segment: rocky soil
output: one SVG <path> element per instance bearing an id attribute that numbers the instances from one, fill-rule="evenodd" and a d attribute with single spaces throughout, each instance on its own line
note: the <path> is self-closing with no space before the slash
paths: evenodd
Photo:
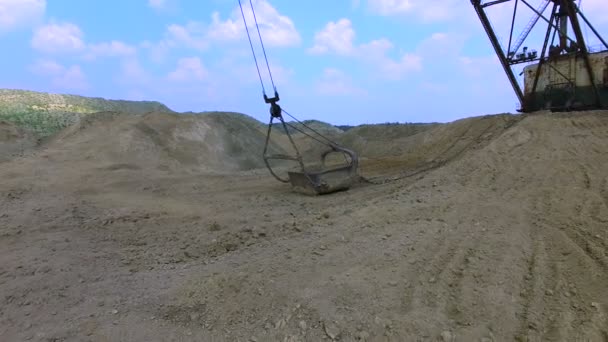
<path id="1" fill-rule="evenodd" d="M 304 196 L 275 181 L 259 163 L 259 139 L 265 132 L 234 121 L 229 131 L 218 120 L 158 114 L 134 117 L 104 115 L 68 129 L 27 153 L 6 157 L 0 164 L 0 341 L 503 341 L 608 341 L 608 112 L 585 113 L 486 116 L 458 121 L 404 136 L 379 135 L 348 137 L 362 152 L 361 173 L 367 180 L 349 190 L 320 197 Z M 20 133 L 0 135 L 0 155 L 11 149 Z"/>

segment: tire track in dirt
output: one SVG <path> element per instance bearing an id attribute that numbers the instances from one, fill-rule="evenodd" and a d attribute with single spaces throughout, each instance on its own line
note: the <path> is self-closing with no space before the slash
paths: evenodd
<path id="1" fill-rule="evenodd" d="M 560 234 L 561 229 L 551 225 L 542 225 L 541 231 L 544 240 L 550 248 L 545 249 L 551 263 L 551 268 L 554 272 L 553 277 L 555 285 L 551 290 L 550 296 L 545 296 L 547 300 L 546 305 L 549 319 L 552 329 L 548 330 L 547 337 L 551 337 L 555 340 L 563 340 L 577 335 L 577 340 L 597 340 L 600 335 L 606 332 L 607 321 L 603 312 L 591 305 L 603 295 L 604 291 L 596 287 L 606 281 L 606 275 L 597 264 L 589 260 L 588 255 L 579 249 L 566 234 Z"/>
<path id="2" fill-rule="evenodd" d="M 575 229 L 571 229 L 570 225 L 561 226 L 559 232 L 566 238 L 573 242 L 578 247 L 580 251 L 601 268 L 605 271 L 608 271 L 608 260 L 604 252 L 605 246 L 600 245 L 600 243 L 594 241 L 592 237 L 588 237 L 585 233 Z"/>
<path id="3" fill-rule="evenodd" d="M 521 310 L 519 316 L 520 325 L 518 330 L 515 335 L 515 339 L 519 341 L 526 341 L 529 335 L 530 325 L 533 324 L 531 315 L 534 313 L 532 309 L 534 296 L 532 295 L 537 287 L 536 284 L 540 276 L 539 269 L 539 259 L 538 255 L 541 247 L 536 231 L 533 229 L 530 233 L 530 238 L 532 242 L 532 250 L 530 255 L 527 260 L 527 272 L 524 277 L 523 282 L 523 287 L 520 295 L 523 301 Z"/>
<path id="4" fill-rule="evenodd" d="M 581 175 L 582 173 L 583 184 L 584 188 L 588 190 L 591 189 L 591 178 L 589 174 L 588 170 L 586 166 L 580 163 L 578 163 L 578 165 Z"/>
<path id="5" fill-rule="evenodd" d="M 590 303 L 599 300 L 606 288 L 600 289 L 602 283 L 608 283 L 606 277 L 607 263 L 603 253 L 605 247 L 594 241 L 594 236 L 589 232 L 584 220 L 592 202 L 588 195 L 584 195 L 582 204 L 571 204 L 580 207 L 573 212 L 580 214 L 562 221 L 563 217 L 549 214 L 565 208 L 554 205 L 560 203 L 552 201 L 555 196 L 552 189 L 547 188 L 539 193 L 532 194 L 531 213 L 535 228 L 530 232 L 535 244 L 534 252 L 530 264 L 529 280 L 526 293 L 532 292 L 534 296 L 528 296 L 524 306 L 522 325 L 519 334 L 521 340 L 565 340 L 576 336 L 576 340 L 600 340 L 605 333 L 606 319 L 603 311 L 590 309 Z"/>
<path id="6" fill-rule="evenodd" d="M 604 176 L 600 184 L 599 188 L 599 192 L 600 196 L 602 199 L 605 209 L 608 210 L 608 177 Z"/>

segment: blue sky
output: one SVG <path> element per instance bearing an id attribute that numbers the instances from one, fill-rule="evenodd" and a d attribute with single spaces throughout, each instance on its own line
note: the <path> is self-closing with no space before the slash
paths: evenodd
<path id="1" fill-rule="evenodd" d="M 468 0 L 353 0 L 331 1 L 255 0 L 254 5 L 282 106 L 301 119 L 316 119 L 336 124 L 449 121 L 469 116 L 516 111 L 516 99 Z M 236 0 L 104 0 L 0 0 L 0 37 L 3 53 L 0 87 L 121 99 L 161 101 L 176 111 L 238 111 L 267 122 L 267 111 Z M 608 39 L 608 0 L 584 0 L 580 5 L 598 30 Z M 511 17 L 507 7 L 492 12 L 494 25 L 503 32 Z M 518 25 L 521 30 L 532 14 L 524 12 Z M 267 92 L 272 90 L 266 71 L 264 75 Z M 248 0 L 243 0 L 251 24 Z M 258 53 L 260 43 L 254 39 Z M 541 0 L 530 0 L 535 6 Z"/>

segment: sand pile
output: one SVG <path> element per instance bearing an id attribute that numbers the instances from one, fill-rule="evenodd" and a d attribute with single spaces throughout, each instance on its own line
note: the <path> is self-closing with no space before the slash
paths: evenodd
<path id="1" fill-rule="evenodd" d="M 243 115 L 230 113 L 191 115 L 163 113 L 151 113 L 143 115 L 123 114 L 115 112 L 104 112 L 91 115 L 56 135 L 47 145 L 48 151 L 63 151 L 66 158 L 73 161 L 91 161 L 111 169 L 147 169 L 221 172 L 240 171 L 264 167 L 261 155 L 265 137 L 263 127 L 254 120 Z M 276 144 L 272 144 L 273 150 L 280 151 Z"/>
<path id="2" fill-rule="evenodd" d="M 468 151 L 478 149 L 484 146 L 522 118 L 521 116 L 505 114 L 464 119 L 446 124 L 434 124 L 427 126 L 388 128 L 384 135 L 381 128 L 369 128 L 362 132 L 355 130 L 347 132 L 342 138 L 346 145 L 350 144 L 362 155 L 362 173 L 367 176 L 397 176 L 432 169 L 458 158 Z"/>
<path id="3" fill-rule="evenodd" d="M 258 161 L 265 130 L 245 117 L 230 115 L 191 116 L 102 114 L 62 132 L 41 153 L 2 164 L 0 178 L 0 290 L 5 300 L 0 315 L 0 334 L 7 340 L 120 340 L 128 336 L 129 341 L 418 341 L 605 341 L 608 334 L 608 175 L 608 111 L 564 114 L 505 115 L 471 118 L 410 133 L 370 128 L 353 138 L 365 160 L 364 171 L 375 179 L 392 179 L 317 198 L 296 194 L 266 173 L 224 173 Z M 219 169 L 219 174 L 181 173 L 187 165 L 193 170 Z M 138 167 L 137 172 L 107 172 L 107 167 Z M 150 172 L 161 168 L 170 172 Z"/>
<path id="4" fill-rule="evenodd" d="M 16 157 L 22 156 L 26 153 L 34 148 L 37 144 L 35 137 L 30 133 L 9 122 L 4 121 L 0 121 L 0 163 L 8 161 Z"/>

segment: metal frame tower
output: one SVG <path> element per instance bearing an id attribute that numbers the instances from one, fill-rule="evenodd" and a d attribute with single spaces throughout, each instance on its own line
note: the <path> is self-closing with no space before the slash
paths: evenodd
<path id="1" fill-rule="evenodd" d="M 574 0 L 543 0 L 539 6 L 535 7 L 530 4 L 530 0 L 471 0 L 477 14 L 503 67 L 520 103 L 519 112 L 530 112 L 538 109 L 532 95 L 546 90 L 539 88 L 539 77 L 544 72 L 552 72 L 561 74 L 562 82 L 572 94 L 576 91 L 577 83 L 576 77 L 562 72 L 555 67 L 553 61 L 568 59 L 582 59 L 584 71 L 592 89 L 584 105 L 573 106 L 569 105 L 558 106 L 550 109 L 557 110 L 608 108 L 608 104 L 603 93 L 606 80 L 598 80 L 590 56 L 593 53 L 608 51 L 608 45 L 599 33 L 587 19 Z M 505 5 L 509 1 L 513 7 L 511 24 L 508 36 L 508 45 L 506 49 L 501 45 L 487 13 L 489 7 Z M 515 65 L 526 63 L 531 64 L 537 62 L 536 71 L 530 83 L 525 84 L 525 93 L 516 77 L 513 69 Z M 528 50 L 528 40 L 533 29 L 541 24 L 545 24 L 545 36 L 540 54 L 535 50 Z M 586 24 L 603 45 L 599 51 L 590 51 L 581 28 L 581 21 Z M 521 33 L 515 36 L 514 27 L 522 7 L 530 9 L 534 14 Z M 606 69 L 603 76 L 606 78 Z"/>

